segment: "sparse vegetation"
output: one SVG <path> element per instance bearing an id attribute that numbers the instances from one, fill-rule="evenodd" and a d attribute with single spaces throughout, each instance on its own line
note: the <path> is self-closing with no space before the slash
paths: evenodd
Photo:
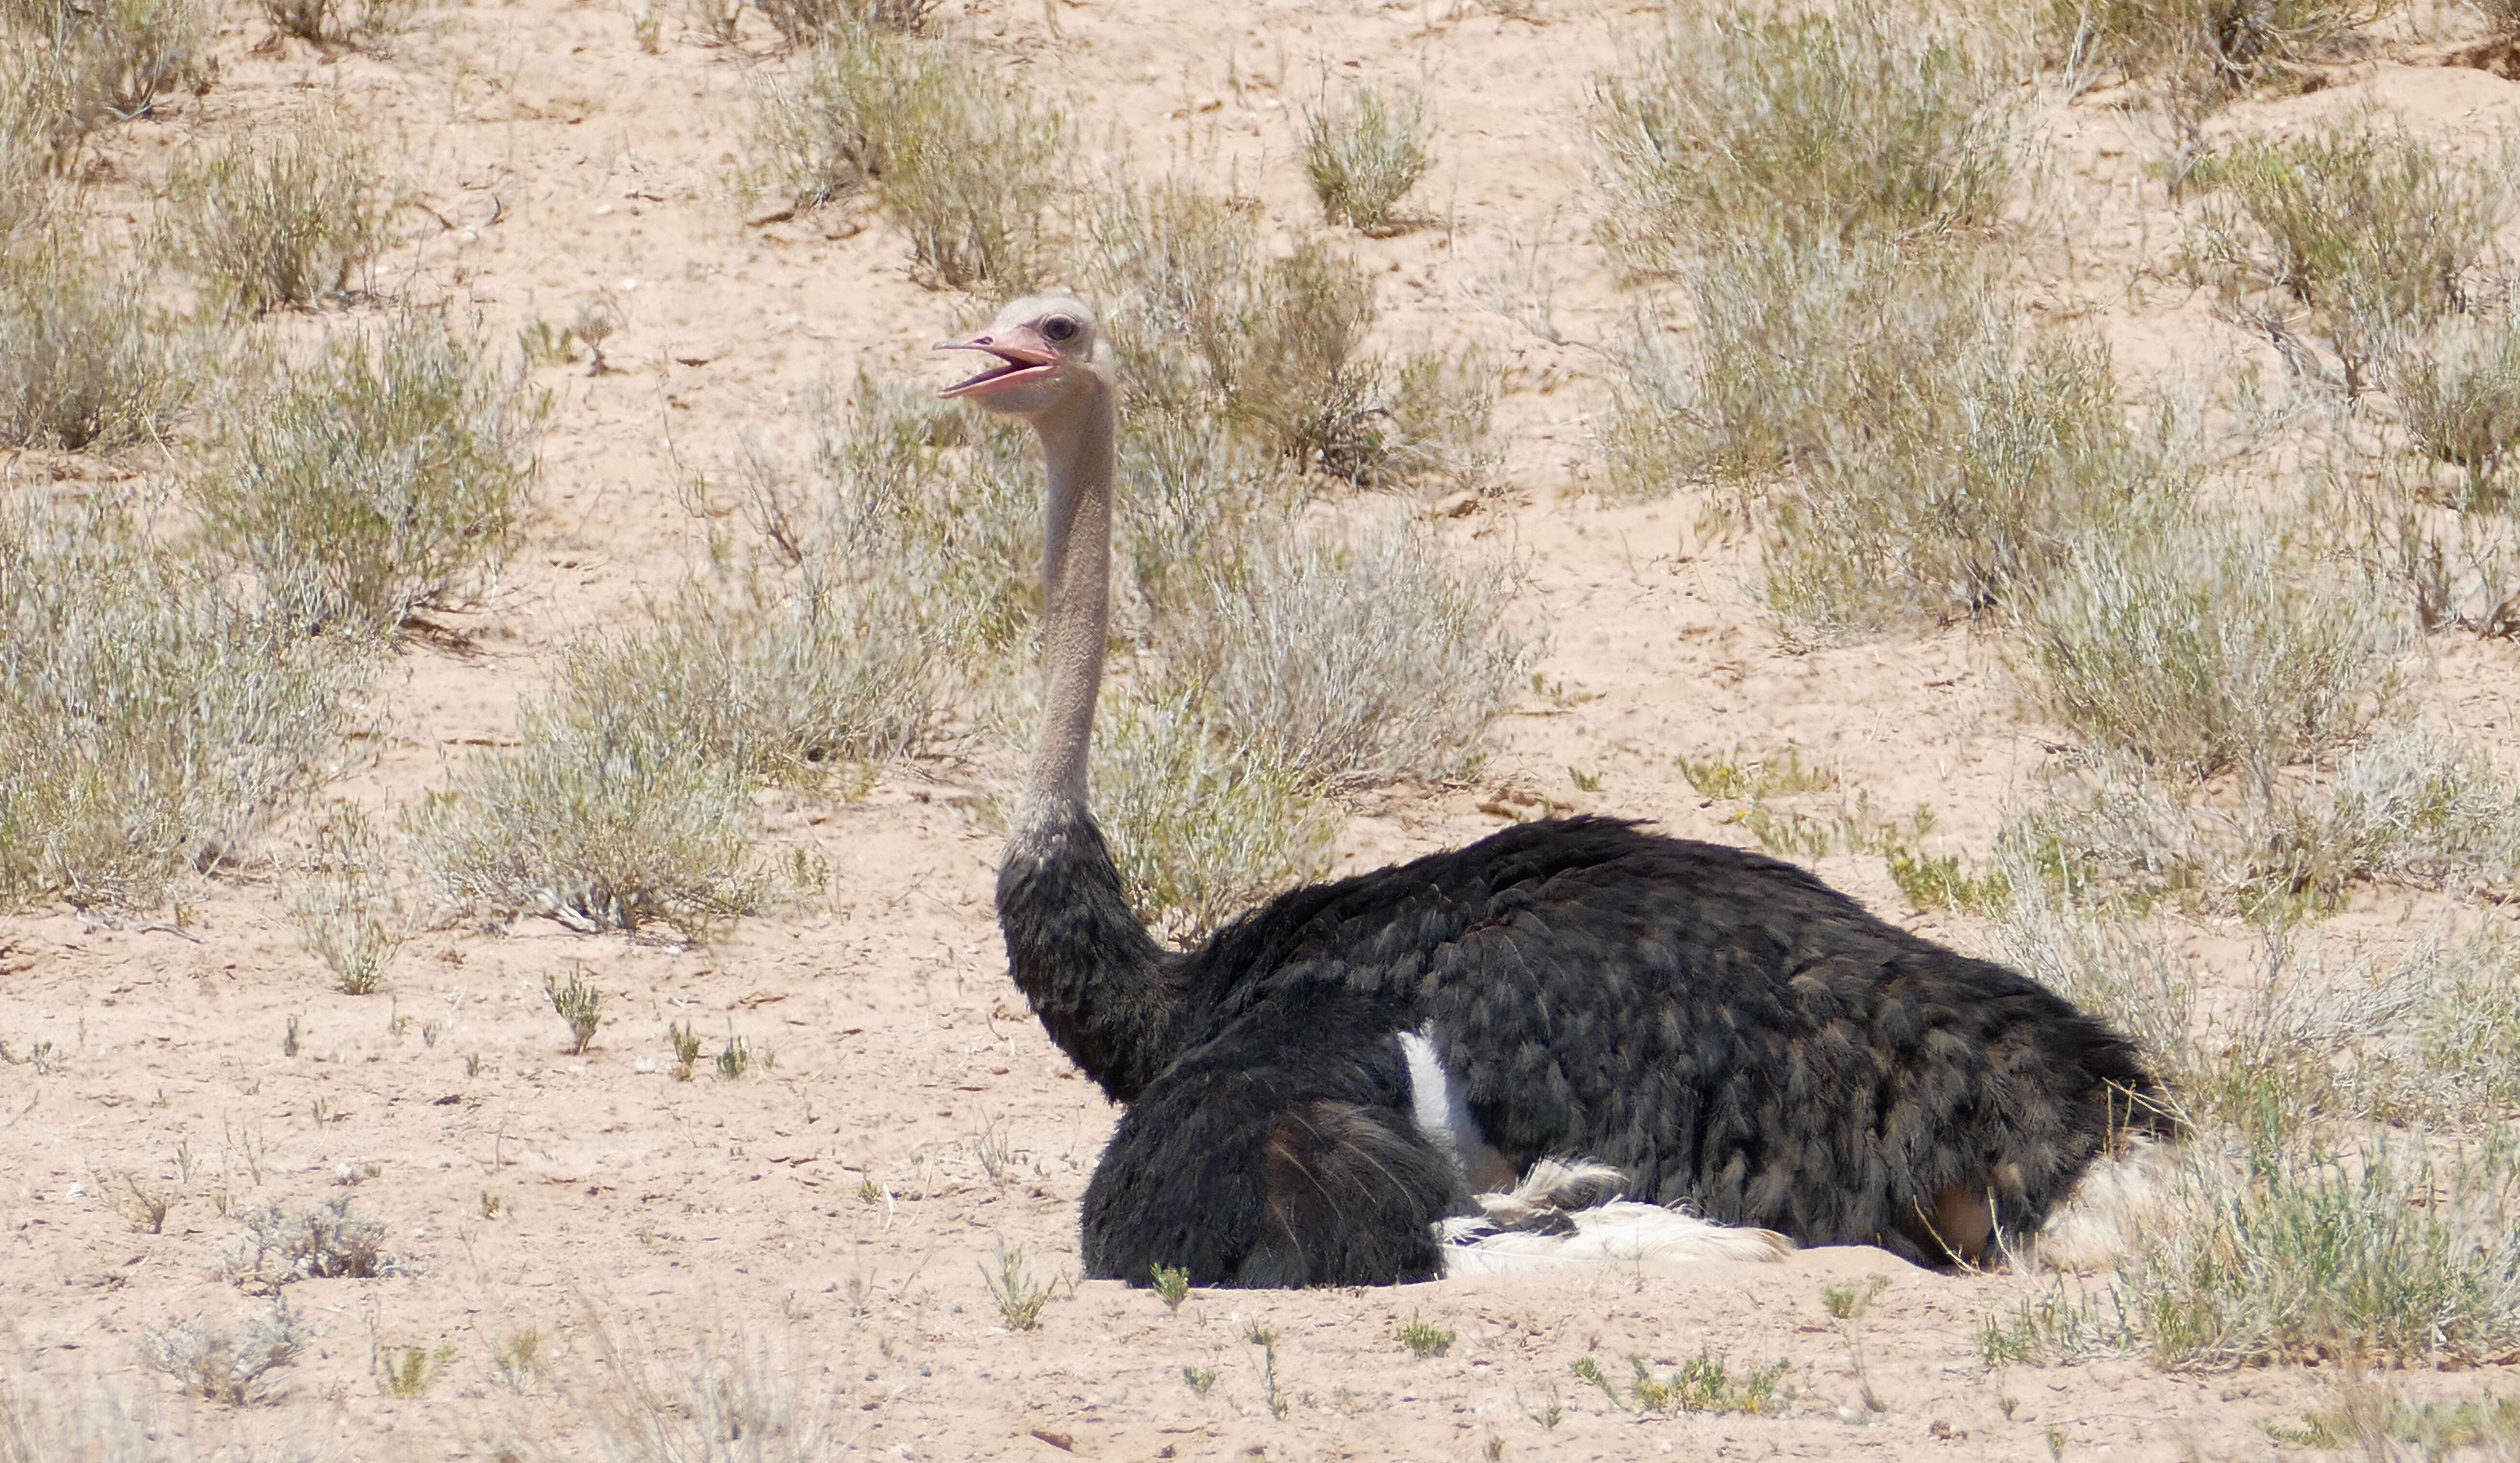
<path id="1" fill-rule="evenodd" d="M 1280 534 L 1256 534 L 1236 558 L 1215 562 L 1155 632 L 1173 668 L 1201 687 L 1238 745 L 1255 748 L 1295 776 L 1321 784 L 1351 785 L 1461 775 L 1472 766 L 1488 726 L 1508 707 L 1535 658 L 1535 647 L 1504 624 L 1510 576 L 1459 562 L 1430 532 L 1407 520 L 1378 519 L 1346 529 L 1306 520 Z"/>
<path id="2" fill-rule="evenodd" d="M 2372 384 L 2372 365 L 2400 332 L 2420 329 L 2470 301 L 2472 272 L 2514 202 L 2498 171 L 2447 157 L 2422 139 L 2358 114 L 2298 137 L 2244 142 L 2198 164 L 2194 180 L 2215 190 L 2199 210 L 2186 246 L 2193 267 L 2216 280 L 2228 307 L 2280 342 L 2306 323 L 2321 334 L 2344 366 L 2349 390 Z"/>
<path id="3" fill-rule="evenodd" d="M 95 245 L 64 226 L 12 244 L 6 263 L 0 263 L 0 447 L 111 450 L 156 438 L 175 421 L 192 399 L 195 374 L 201 367 L 198 333 L 166 317 L 150 303 L 150 283 L 143 275 L 99 257 Z"/>
<path id="4" fill-rule="evenodd" d="M 268 1314 L 248 1315 L 235 1331 L 207 1326 L 198 1316 L 169 1328 L 143 1335 L 140 1353 L 151 1366 L 174 1379 L 186 1393 L 209 1400 L 237 1407 L 275 1400 L 285 1389 L 273 1373 L 292 1364 L 314 1339 L 313 1328 L 291 1310 L 284 1296 L 274 1296 Z"/>
<path id="5" fill-rule="evenodd" d="M 1399 208 L 1433 162 L 1426 149 L 1423 96 L 1414 88 L 1397 89 L 1389 99 L 1372 87 L 1357 87 L 1335 108 L 1327 102 L 1306 111 L 1302 138 L 1306 177 L 1327 217 L 1377 238 L 1405 231 L 1411 221 Z"/>
<path id="6" fill-rule="evenodd" d="M 1093 748 L 1092 776 L 1097 811 L 1139 916 L 1172 939 L 1192 940 L 1269 894 L 1326 873 L 1336 821 L 1333 808 L 1295 773 L 1255 750 L 1238 747 L 1190 692 L 1159 700 L 1107 700 Z"/>
<path id="7" fill-rule="evenodd" d="M 196 482 L 204 521 L 215 543 L 255 567 L 275 601 L 307 628 L 390 636 L 424 609 L 445 607 L 494 574 L 513 542 L 535 468 L 534 441 L 544 419 L 545 401 L 500 376 L 441 320 L 406 315 L 376 333 L 345 331 L 307 361 L 283 367 L 276 386 L 230 413 L 228 461 Z"/>
<path id="8" fill-rule="evenodd" d="M 275 308 L 311 306 L 353 289 L 353 281 L 383 246 L 392 201 L 379 180 L 376 159 L 345 115 L 330 108 L 315 106 L 215 146 L 180 152 L 166 177 L 157 250 L 192 274 L 210 297 L 234 309 L 257 313 Z"/>
<path id="9" fill-rule="evenodd" d="M 910 239 L 915 257 L 942 284 L 961 288 L 986 282 L 996 292 L 1018 294 L 1036 278 L 1045 210 L 1059 180 L 1057 160 L 1067 140 L 1066 125 L 1018 84 L 988 73 L 972 51 L 953 42 L 912 43 L 892 39 L 872 24 L 849 22 L 831 25 L 783 74 L 762 80 L 756 146 L 769 178 L 799 209 L 813 208 L 878 187 L 884 215 Z"/>
<path id="10" fill-rule="evenodd" d="M 242 603 L 204 568 L 153 546 L 125 508 L 109 501 L 50 503 L 24 491 L 0 499 L 0 898 L 14 903 L 53 895 L 84 907 L 152 905 L 180 874 L 232 860 L 276 807 L 308 784 L 344 724 L 344 698 L 365 674 L 329 644 L 296 635 L 279 618 Z"/>
<path id="11" fill-rule="evenodd" d="M 754 781 L 736 767 L 693 755 L 689 740 L 647 724 L 635 706 L 600 703 L 583 707 L 556 697 L 527 702 L 519 711 L 520 747 L 484 756 L 460 769 L 450 786 L 429 796 L 412 819 L 420 846 L 446 901 L 460 908 L 546 914 L 583 931 L 665 923 L 698 939 L 758 906 L 770 877 L 750 858 L 756 831 L 749 799 Z"/>
<path id="12" fill-rule="evenodd" d="M 668 1035 L 675 1058 L 671 1072 L 676 1081 L 686 1082 L 693 1081 L 702 1044 L 688 1022 L 680 1023 L 669 1023 Z"/>
<path id="13" fill-rule="evenodd" d="M 2509 315 L 2461 315 L 2443 320 L 2429 334 L 2392 354 L 2386 381 L 2411 437 L 2431 456 L 2468 470 L 2470 500 L 2500 501 L 2509 495 L 2488 488 L 2507 451 L 2520 437 L 2520 329 Z"/>
<path id="14" fill-rule="evenodd" d="M 2303 528 L 2281 522 L 2197 522 L 2173 519 L 2094 541 L 2073 555 L 2070 571 L 2055 575 L 2024 614 L 2031 698 L 2039 709 L 2101 748 L 2131 754 L 2152 765 L 2202 776 L 2236 767 L 2260 788 L 2286 763 L 2347 745 L 2394 710 L 2407 633 L 2355 573 L 2323 561 Z"/>
<path id="15" fill-rule="evenodd" d="M 61 162 L 84 138 L 112 124 L 151 115 L 159 97 L 207 74 L 204 55 L 215 22 L 215 9 L 200 0 L 107 0 L 99 4 L 72 6 L 37 0 L 13 0 L 0 7 L 0 34 L 12 54 L 0 81 L 12 95 L 0 110 L 22 111 L 19 125 Z M 0 201 L 0 218 L 12 206 Z"/>
<path id="16" fill-rule="evenodd" d="M 363 996 L 378 990 L 397 951 L 417 926 L 416 916 L 390 871 L 383 838 L 357 806 L 342 802 L 329 810 L 312 842 L 286 880 L 285 892 L 302 943 L 324 960 L 344 993 Z"/>
<path id="17" fill-rule="evenodd" d="M 1795 245 L 1865 238 L 1892 240 L 1988 228 L 2005 202 L 2010 183 L 2010 115 L 2020 69 L 1978 34 L 1900 5 L 1868 1 L 1828 10 L 1732 9 L 1682 18 L 1631 71 L 1600 79 L 1595 122 L 1611 205 L 1601 231 L 1616 255 L 1634 270 L 1668 271 L 1681 267 L 1715 240 L 1772 234 Z"/>
<path id="18" fill-rule="evenodd" d="M 1767 1366 L 1751 1367 L 1735 1377 L 1723 1355 L 1703 1350 L 1675 1372 L 1656 1378 L 1642 1355 L 1631 1354 L 1628 1359 L 1634 1374 L 1629 1393 L 1638 1408 L 1660 1412 L 1769 1415 L 1780 1412 L 1793 1399 L 1794 1390 L 1782 1380 L 1792 1364 L 1783 1357 Z M 1587 1376 L 1584 1368 L 1590 1356 L 1578 1363 L 1577 1374 L 1616 1397 L 1597 1364 Z"/>
<path id="19" fill-rule="evenodd" d="M 326 47 L 350 47 L 381 52 L 410 24 L 423 0 L 259 0 L 261 11 L 276 31 Z"/>
<path id="20" fill-rule="evenodd" d="M 789 45 L 809 45 L 839 33 L 862 30 L 915 34 L 923 30 L 939 0 L 772 0 L 756 6 Z"/>
<path id="21" fill-rule="evenodd" d="M 2051 0 L 2048 22 L 2055 52 L 2076 70 L 2113 71 L 2157 89 L 2177 121 L 2190 131 L 2202 116 L 2240 95 L 2302 73 L 2304 65 L 2346 54 L 2357 29 L 2398 9 L 2400 0 Z"/>
<path id="22" fill-rule="evenodd" d="M 453 1345 L 443 1344 L 433 1350 L 417 1347 L 385 1348 L 380 1350 L 376 1362 L 380 1392 L 386 1396 L 406 1399 L 424 1396 L 439 1378 L 456 1354 Z"/>
<path id="23" fill-rule="evenodd" d="M 294 1212 L 275 1200 L 243 1216 L 246 1231 L 242 1244 L 227 1258 L 227 1275 L 236 1283 L 276 1292 L 287 1285 L 306 1279 L 372 1278 L 403 1272 L 402 1261 L 387 1250 L 385 1224 L 370 1217 L 350 1213 L 350 1197 L 345 1194 Z"/>

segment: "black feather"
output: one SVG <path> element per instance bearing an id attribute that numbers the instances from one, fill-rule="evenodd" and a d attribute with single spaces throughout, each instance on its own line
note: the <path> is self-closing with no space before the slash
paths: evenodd
<path id="1" fill-rule="evenodd" d="M 1394 1034 L 1429 1028 L 1486 1135 L 1518 1170 L 1543 1156 L 1577 1155 L 1624 1169 L 1637 1195 L 1817 1244 L 1876 1243 L 1931 1264 L 1949 1260 L 1927 1220 L 1946 1190 L 1990 1197 L 2002 1238 L 2035 1231 L 2117 1127 L 2169 1128 L 2153 1082 L 2128 1041 L 2017 972 L 1958 954 L 1880 920 L 1797 866 L 1728 847 L 1663 837 L 1622 820 L 1584 818 L 1520 824 L 1462 849 L 1277 897 L 1181 956 L 1162 952 L 1130 915 L 1104 842 L 1083 808 L 1039 820 L 1011 848 L 998 891 L 1012 971 L 1056 1041 L 1128 1111 L 1087 1192 L 1084 1220 L 1087 1272 L 1146 1284 L 1155 1264 L 1184 1265 L 1199 1284 L 1305 1285 L 1401 1281 L 1437 1273 L 1430 1223 L 1468 1207 L 1457 1171 L 1414 1129 Z"/>

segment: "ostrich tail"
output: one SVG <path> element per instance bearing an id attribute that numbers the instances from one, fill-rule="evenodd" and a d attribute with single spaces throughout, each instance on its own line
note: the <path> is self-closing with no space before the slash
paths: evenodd
<path id="1" fill-rule="evenodd" d="M 1626 1175 L 1606 1165 L 1554 1159 L 1538 1162 L 1512 1190 L 1476 1196 L 1482 1215 L 1445 1219 L 1438 1226 L 1447 1276 L 1504 1273 L 1631 1262 L 1774 1261 L 1791 1251 L 1790 1241 L 1770 1230 L 1721 1225 L 1675 1210 L 1619 1198 Z"/>
<path id="2" fill-rule="evenodd" d="M 2038 1267 L 2073 1273 L 2089 1273 L 2111 1268 L 2137 1233 L 2157 1229 L 2163 1221 L 2182 1157 L 2182 1145 L 2144 1132 L 2132 1132 L 2092 1161 L 2065 1202 L 2056 1208 L 2028 1244 L 2021 1258 Z"/>

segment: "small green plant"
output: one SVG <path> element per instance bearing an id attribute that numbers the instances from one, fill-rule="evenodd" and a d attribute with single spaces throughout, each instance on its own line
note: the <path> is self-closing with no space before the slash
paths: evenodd
<path id="1" fill-rule="evenodd" d="M 374 334 L 364 331 L 338 333 L 310 361 L 286 367 L 275 388 L 228 412 L 226 463 L 198 481 L 196 493 L 213 540 L 257 570 L 276 601 L 309 629 L 344 629 L 353 634 L 394 635 L 421 610 L 447 606 L 494 574 L 514 540 L 536 467 L 534 444 L 545 416 L 546 399 L 501 377 L 441 320 L 406 315 Z"/>
<path id="2" fill-rule="evenodd" d="M 1182 1369 L 1183 1380 L 1198 1397 L 1205 1398 L 1220 1377 L 1214 1367 L 1192 1365 L 1185 1365 Z"/>
<path id="3" fill-rule="evenodd" d="M 275 1400 L 284 1389 L 271 1374 L 292 1364 L 314 1339 L 313 1328 L 291 1310 L 285 1297 L 275 1295 L 268 1313 L 248 1316 L 236 1331 L 205 1326 L 198 1316 L 175 1326 L 143 1334 L 140 1352 L 149 1365 L 174 1379 L 186 1394 L 234 1407 Z"/>
<path id="4" fill-rule="evenodd" d="M 389 874 L 383 840 L 357 806 L 340 802 L 328 811 L 313 843 L 287 877 L 284 889 L 302 943 L 325 961 L 344 994 L 373 994 L 417 921 L 403 894 Z"/>
<path id="5" fill-rule="evenodd" d="M 1740 751 L 1696 760 L 1682 754 L 1677 763 L 1693 789 L 1703 796 L 1717 799 L 1757 802 L 1776 797 L 1829 790 L 1838 785 L 1836 773 L 1805 764 L 1799 748 L 1788 744 L 1781 752 L 1745 759 Z"/>
<path id="6" fill-rule="evenodd" d="M 1782 1382 L 1792 1363 L 1782 1358 L 1768 1366 L 1751 1368 L 1735 1378 L 1723 1355 L 1703 1351 L 1675 1372 L 1656 1379 L 1642 1356 L 1633 1354 L 1628 1358 L 1634 1373 L 1630 1391 L 1639 1408 L 1667 1412 L 1698 1412 L 1771 1415 L 1782 1410 L 1792 1399 L 1793 1390 Z"/>
<path id="7" fill-rule="evenodd" d="M 1247 1340 L 1259 1349 L 1258 1367 L 1264 1402 L 1273 1417 L 1282 1420 L 1287 1416 L 1291 1403 L 1282 1390 L 1278 1370 L 1278 1339 L 1273 1329 L 1255 1320 L 1247 1335 Z"/>
<path id="8" fill-rule="evenodd" d="M 1421 1358 L 1446 1354 L 1458 1338 L 1455 1331 L 1432 1326 L 1413 1313 L 1412 1320 L 1398 1330 L 1398 1340 L 1413 1356 Z"/>
<path id="9" fill-rule="evenodd" d="M 372 154 L 343 115 L 328 108 L 311 108 L 208 149 L 181 153 L 167 174 L 156 248 L 192 274 L 212 296 L 243 312 L 309 306 L 343 293 L 384 244 L 392 204 L 384 194 Z"/>
<path id="10" fill-rule="evenodd" d="M 1822 1308 L 1847 1348 L 1865 1410 L 1873 1414 L 1888 1412 L 1888 1405 L 1880 1399 L 1871 1386 L 1864 1340 L 1864 1321 L 1878 1299 L 1889 1290 L 1892 1282 L 1887 1275 L 1874 1275 L 1860 1286 L 1825 1285 L 1821 1292 Z"/>
<path id="11" fill-rule="evenodd" d="M 419 1347 L 381 1349 L 377 1361 L 380 1391 L 386 1396 L 407 1399 L 425 1396 L 456 1355 L 453 1345 L 442 1344 L 432 1351 Z"/>
<path id="12" fill-rule="evenodd" d="M 1169 1312 L 1177 1313 L 1190 1293 L 1191 1287 L 1187 1269 L 1158 1263 L 1152 1267 L 1151 1278 L 1152 1288 Z"/>
<path id="13" fill-rule="evenodd" d="M 701 1051 L 701 1042 L 689 1023 L 669 1023 L 668 1036 L 675 1057 L 672 1074 L 676 1081 L 688 1082 L 692 1080 Z"/>
<path id="14" fill-rule="evenodd" d="M 1587 1355 L 1576 1359 L 1571 1365 L 1571 1369 L 1578 1379 L 1599 1390 L 1614 1410 L 1626 1410 L 1626 1402 L 1594 1356 Z"/>
<path id="15" fill-rule="evenodd" d="M 504 1197 L 486 1188 L 480 1191 L 477 1200 L 477 1210 L 483 1219 L 496 1219 L 507 1212 L 507 1202 Z"/>
<path id="16" fill-rule="evenodd" d="M 1035 1329 L 1051 1297 L 1051 1287 L 1033 1280 L 1021 1250 L 1011 1250 L 1002 1243 L 995 1246 L 995 1270 L 980 1266 L 986 1286 L 1009 1329 L 1019 1332 Z"/>
<path id="17" fill-rule="evenodd" d="M 573 968 L 564 984 L 546 977 L 546 995 L 552 1006 L 567 1026 L 572 1040 L 571 1054 L 584 1054 L 601 1024 L 602 992 L 584 981 L 579 970 Z"/>
<path id="18" fill-rule="evenodd" d="M 2370 366 L 2399 331 L 2418 329 L 2467 304 L 2470 274 L 2514 204 L 2499 171 L 2486 165 L 2454 163 L 2418 137 L 2355 116 L 2283 141 L 2248 141 L 2198 165 L 2195 179 L 2220 191 L 2201 208 L 2186 248 L 2193 263 L 2273 333 L 2291 331 L 2295 315 L 2306 312 L 2344 364 L 2350 388 L 2370 384 Z"/>
<path id="19" fill-rule="evenodd" d="M 518 1393 L 525 1390 L 546 1370 L 542 1335 L 537 1327 L 525 1326 L 499 1338 L 492 1347 L 493 1371 L 503 1383 Z"/>
<path id="20" fill-rule="evenodd" d="M 1390 100 L 1372 87 L 1358 87 L 1335 110 L 1326 104 L 1307 111 L 1302 143 L 1306 176 L 1328 218 L 1378 238 L 1402 232 L 1410 222 L 1398 209 L 1433 162 L 1426 150 L 1423 96 L 1412 87 L 1399 90 Z"/>
<path id="21" fill-rule="evenodd" d="M 753 1058 L 748 1042 L 742 1037 L 734 1033 L 731 1026 L 728 1038 L 714 1063 L 721 1079 L 734 1080 L 742 1078 L 750 1068 Z"/>

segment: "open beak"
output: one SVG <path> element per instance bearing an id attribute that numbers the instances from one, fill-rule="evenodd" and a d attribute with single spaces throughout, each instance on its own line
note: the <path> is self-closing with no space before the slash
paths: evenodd
<path id="1" fill-rule="evenodd" d="M 944 389 L 939 395 L 948 399 L 979 395 L 1016 382 L 1038 378 L 1054 372 L 1059 358 L 1046 343 L 1034 337 L 1032 331 L 1020 328 L 989 330 L 968 337 L 935 342 L 934 350 L 975 350 L 995 356 L 1000 364 Z"/>

